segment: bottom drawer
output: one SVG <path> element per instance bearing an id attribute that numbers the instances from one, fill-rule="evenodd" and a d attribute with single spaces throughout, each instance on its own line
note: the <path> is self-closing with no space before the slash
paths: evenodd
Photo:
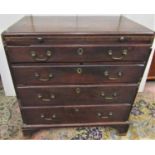
<path id="1" fill-rule="evenodd" d="M 21 110 L 23 118 L 24 123 L 27 124 L 61 124 L 80 123 L 88 123 L 103 122 L 122 121 L 127 121 L 131 108 L 132 107 L 128 104 L 118 105 L 119 104 L 115 105 L 95 105 L 88 106 L 62 107 L 58 107 L 34 108 L 24 108 Z"/>

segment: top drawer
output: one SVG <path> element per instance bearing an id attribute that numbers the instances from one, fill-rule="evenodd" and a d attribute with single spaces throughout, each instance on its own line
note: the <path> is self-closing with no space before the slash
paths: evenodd
<path id="1" fill-rule="evenodd" d="M 150 46 L 146 44 L 141 44 L 137 45 L 137 44 L 128 45 L 124 45 L 116 44 L 118 45 L 113 44 L 101 45 L 76 45 L 72 44 L 68 45 L 69 44 L 65 45 L 53 45 L 47 46 L 49 45 L 42 46 L 44 45 L 30 46 L 10 46 L 7 48 L 9 60 L 13 63 L 20 62 L 103 62 L 101 61 L 107 62 L 114 61 L 118 61 L 122 62 L 127 61 L 133 62 L 134 61 L 139 61 L 143 62 L 147 60 L 150 53 Z"/>
<path id="2" fill-rule="evenodd" d="M 58 36 L 60 35 L 54 36 L 43 36 L 37 35 L 39 36 L 3 36 L 4 40 L 7 45 L 19 46 L 20 45 L 43 45 L 62 44 L 95 44 L 117 43 L 123 43 L 121 44 L 128 43 L 143 43 L 152 44 L 153 38 L 153 36 L 147 35 L 139 35 L 133 36 L 127 35 L 123 36 L 119 35 L 99 36 L 92 36 L 88 35 L 80 36 L 82 35 L 72 36 Z"/>

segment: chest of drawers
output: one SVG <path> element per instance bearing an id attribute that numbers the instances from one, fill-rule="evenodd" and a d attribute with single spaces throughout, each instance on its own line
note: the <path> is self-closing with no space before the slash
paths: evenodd
<path id="1" fill-rule="evenodd" d="M 146 64 L 150 54 L 150 49 L 153 39 L 153 32 L 146 28 L 124 17 L 104 16 L 65 16 L 41 17 L 25 17 L 5 31 L 2 35 L 4 45 L 17 95 L 23 120 L 23 132 L 26 134 L 37 130 L 54 127 L 92 126 L 111 126 L 117 128 L 120 133 L 126 132 L 129 125 L 128 119 Z"/>

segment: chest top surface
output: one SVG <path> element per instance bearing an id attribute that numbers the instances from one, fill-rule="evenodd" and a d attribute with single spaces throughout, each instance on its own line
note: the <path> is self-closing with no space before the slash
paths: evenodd
<path id="1" fill-rule="evenodd" d="M 20 20 L 10 27 L 5 31 L 5 35 L 27 35 L 32 34 L 30 35 L 43 34 L 49 34 L 53 35 L 58 34 L 64 34 L 62 35 L 69 34 L 99 34 L 103 35 L 110 34 L 116 34 L 114 35 L 121 34 L 132 34 L 142 34 L 153 35 L 153 31 L 123 16 L 26 16 Z"/>

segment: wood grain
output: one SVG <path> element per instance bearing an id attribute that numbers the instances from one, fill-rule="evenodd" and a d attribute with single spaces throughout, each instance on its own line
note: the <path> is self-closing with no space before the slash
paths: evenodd
<path id="1" fill-rule="evenodd" d="M 100 45 L 95 44 L 89 45 L 82 45 L 71 44 L 67 45 L 61 45 L 43 46 L 44 45 L 37 46 L 20 46 L 18 47 L 14 46 L 8 47 L 8 51 L 9 61 L 12 63 L 23 63 L 32 62 L 36 63 L 49 62 L 104 62 L 131 62 L 135 61 L 144 62 L 147 60 L 150 53 L 150 45 L 146 44 L 141 44 L 139 45 L 135 44 L 128 46 L 130 45 L 124 45 L 116 44 L 118 45 L 113 44 L 109 44 L 105 45 L 106 44 Z M 52 53 L 50 54 L 52 55 L 48 56 L 48 52 Z M 32 56 L 33 53 L 37 54 L 35 55 L 37 56 Z"/>
<path id="2" fill-rule="evenodd" d="M 123 104 L 125 105 L 108 105 L 100 106 L 102 105 L 88 106 L 84 106 L 64 107 L 56 107 L 34 108 L 25 108 L 21 110 L 22 114 L 24 123 L 29 124 L 48 124 L 75 123 L 84 123 L 103 122 L 107 122 L 112 121 L 110 122 L 119 121 L 127 121 L 130 109 L 131 109 L 131 106 L 127 104 Z M 101 114 L 101 116 L 98 115 Z"/>
<path id="3" fill-rule="evenodd" d="M 150 53 L 150 48 L 152 44 L 154 36 L 154 32 L 145 27 L 130 20 L 122 16 L 118 17 L 112 16 L 53 16 L 49 17 L 33 16 L 26 16 L 2 33 L 3 42 L 17 95 L 24 124 L 23 129 L 24 134 L 33 132 L 37 130 L 53 127 L 92 126 L 111 126 L 117 128 L 121 134 L 128 131 L 129 124 L 128 119 L 137 91 L 140 82 Z M 82 48 L 83 52 L 79 54 L 78 50 Z"/>
<path id="4" fill-rule="evenodd" d="M 109 104 L 128 103 L 132 104 L 135 98 L 136 92 L 137 94 L 138 85 L 136 84 L 126 84 L 118 85 L 114 84 L 116 85 L 72 85 L 64 86 L 66 85 L 54 86 L 40 86 L 34 87 L 36 86 L 18 87 L 17 89 L 18 95 L 21 101 L 21 105 L 24 106 L 54 106 L 73 105 L 91 105 L 96 104 L 94 105 L 103 104 Z"/>

